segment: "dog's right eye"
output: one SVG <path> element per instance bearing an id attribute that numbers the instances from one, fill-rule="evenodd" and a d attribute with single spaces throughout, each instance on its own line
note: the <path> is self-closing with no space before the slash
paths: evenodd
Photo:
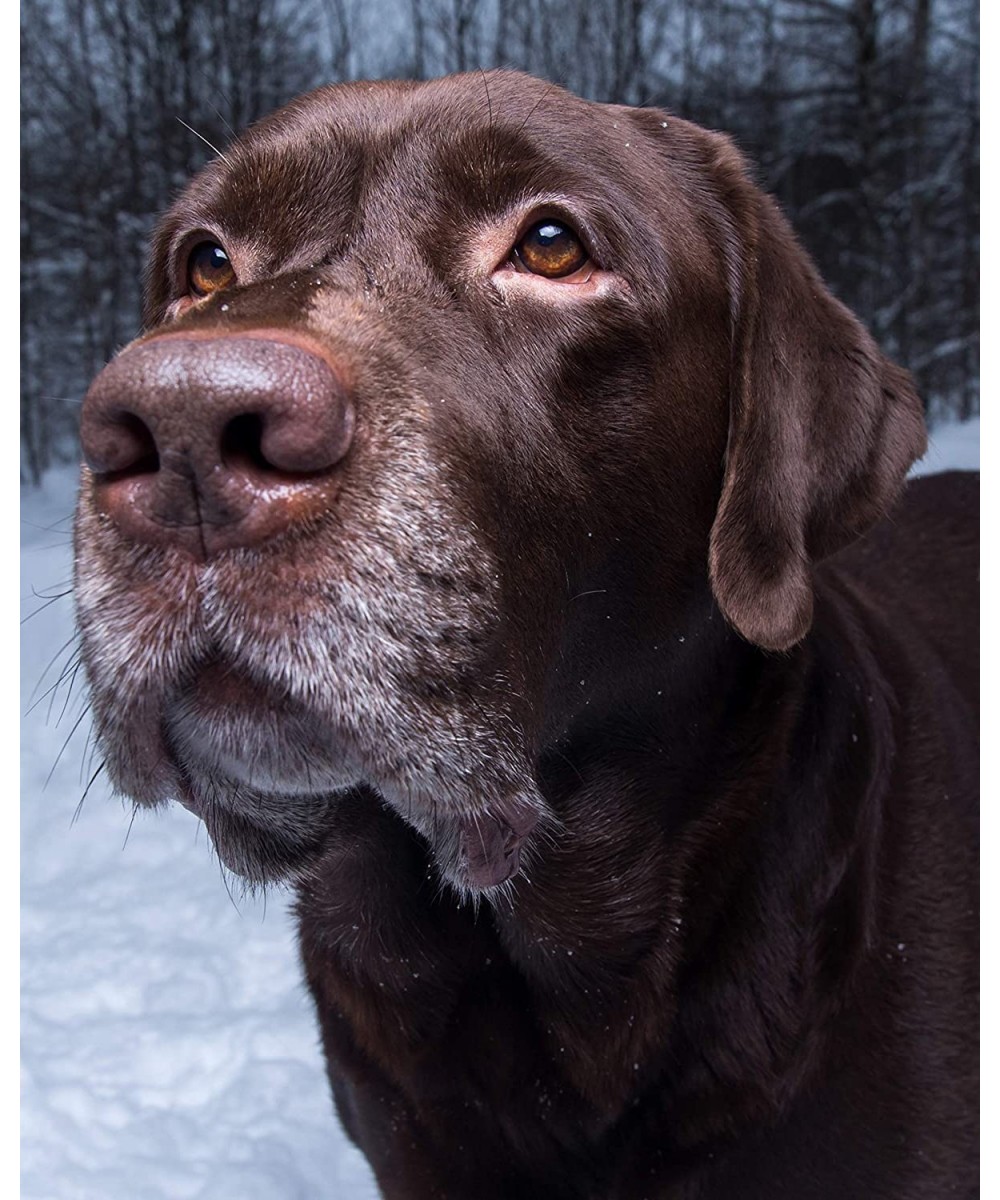
<path id="1" fill-rule="evenodd" d="M 589 257 L 581 241 L 573 229 L 566 223 L 553 218 L 536 222 L 521 238 L 513 250 L 512 259 L 517 268 L 548 279 L 570 282 L 591 263 Z"/>
<path id="2" fill-rule="evenodd" d="M 188 260 L 187 273 L 188 291 L 197 297 L 207 297 L 232 285 L 235 281 L 235 272 L 229 257 L 223 247 L 217 243 L 208 241 L 197 244 L 191 251 Z"/>

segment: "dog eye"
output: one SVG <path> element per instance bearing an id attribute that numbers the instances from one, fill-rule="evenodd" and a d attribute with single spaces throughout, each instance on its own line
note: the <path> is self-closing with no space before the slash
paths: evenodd
<path id="1" fill-rule="evenodd" d="M 514 265 L 531 273 L 551 279 L 564 278 L 581 270 L 589 263 L 589 257 L 581 241 L 570 227 L 557 220 L 545 219 L 534 224 L 515 246 L 513 252 Z"/>
<path id="2" fill-rule="evenodd" d="M 231 286 L 235 281 L 235 272 L 226 251 L 219 244 L 206 241 L 195 246 L 189 255 L 187 273 L 189 291 L 198 296 L 205 297 Z"/>

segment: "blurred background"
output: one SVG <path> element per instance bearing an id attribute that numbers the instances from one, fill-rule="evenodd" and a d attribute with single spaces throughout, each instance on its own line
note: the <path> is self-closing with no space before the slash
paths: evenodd
<path id="1" fill-rule="evenodd" d="M 978 412 L 978 304 L 979 148 L 978 0 L 456 0 L 22 0 L 22 471 L 33 482 L 52 462 L 74 457 L 78 400 L 100 366 L 137 332 L 143 251 L 153 222 L 193 171 L 242 128 L 303 90 L 326 82 L 373 77 L 422 78 L 481 67 L 516 66 L 601 101 L 664 106 L 710 127 L 730 132 L 758 166 L 760 182 L 777 196 L 835 292 L 862 317 L 888 353 L 915 373 L 931 422 Z"/>

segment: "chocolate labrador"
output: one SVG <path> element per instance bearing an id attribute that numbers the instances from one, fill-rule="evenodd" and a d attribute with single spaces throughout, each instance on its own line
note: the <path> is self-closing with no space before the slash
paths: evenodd
<path id="1" fill-rule="evenodd" d="M 84 402 L 84 476 L 76 530 L 77 599 L 97 728 L 115 788 L 146 807 L 177 799 L 203 818 L 223 863 L 252 880 L 294 882 L 304 970 L 315 1001 L 338 1114 L 390 1198 L 451 1200 L 969 1197 L 976 1191 L 976 476 L 951 474 L 902 487 L 926 435 L 914 387 L 829 291 L 730 141 L 663 112 L 593 104 L 521 74 L 491 71 L 433 81 L 323 87 L 255 126 L 196 176 L 159 225 L 149 264 L 145 331 L 97 376 Z"/>

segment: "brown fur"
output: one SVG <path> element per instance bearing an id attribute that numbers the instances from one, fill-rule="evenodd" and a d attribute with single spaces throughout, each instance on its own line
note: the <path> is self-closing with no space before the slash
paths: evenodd
<path id="1" fill-rule="evenodd" d="M 200 174 L 162 221 L 148 272 L 147 332 L 96 380 L 84 408 L 85 473 L 77 526 L 78 606 L 99 734 L 118 788 L 150 806 L 178 796 L 203 816 L 224 860 L 254 880 L 294 879 L 305 973 L 314 996 L 338 1112 L 390 1197 L 410 1200 L 920 1198 L 975 1194 L 976 477 L 951 474 L 901 488 L 926 439 L 912 384 L 832 296 L 728 140 L 660 112 L 593 105 L 521 75 L 499 72 L 424 83 L 322 88 L 258 125 Z M 573 221 L 601 272 L 590 294 L 511 274 L 506 257 L 534 212 Z M 186 253 L 205 236 L 226 245 L 238 285 L 192 307 L 183 297 Z M 233 442 L 234 415 L 261 405 L 265 427 L 291 395 L 281 479 L 259 443 Z M 306 472 L 312 427 L 329 452 Z"/>

